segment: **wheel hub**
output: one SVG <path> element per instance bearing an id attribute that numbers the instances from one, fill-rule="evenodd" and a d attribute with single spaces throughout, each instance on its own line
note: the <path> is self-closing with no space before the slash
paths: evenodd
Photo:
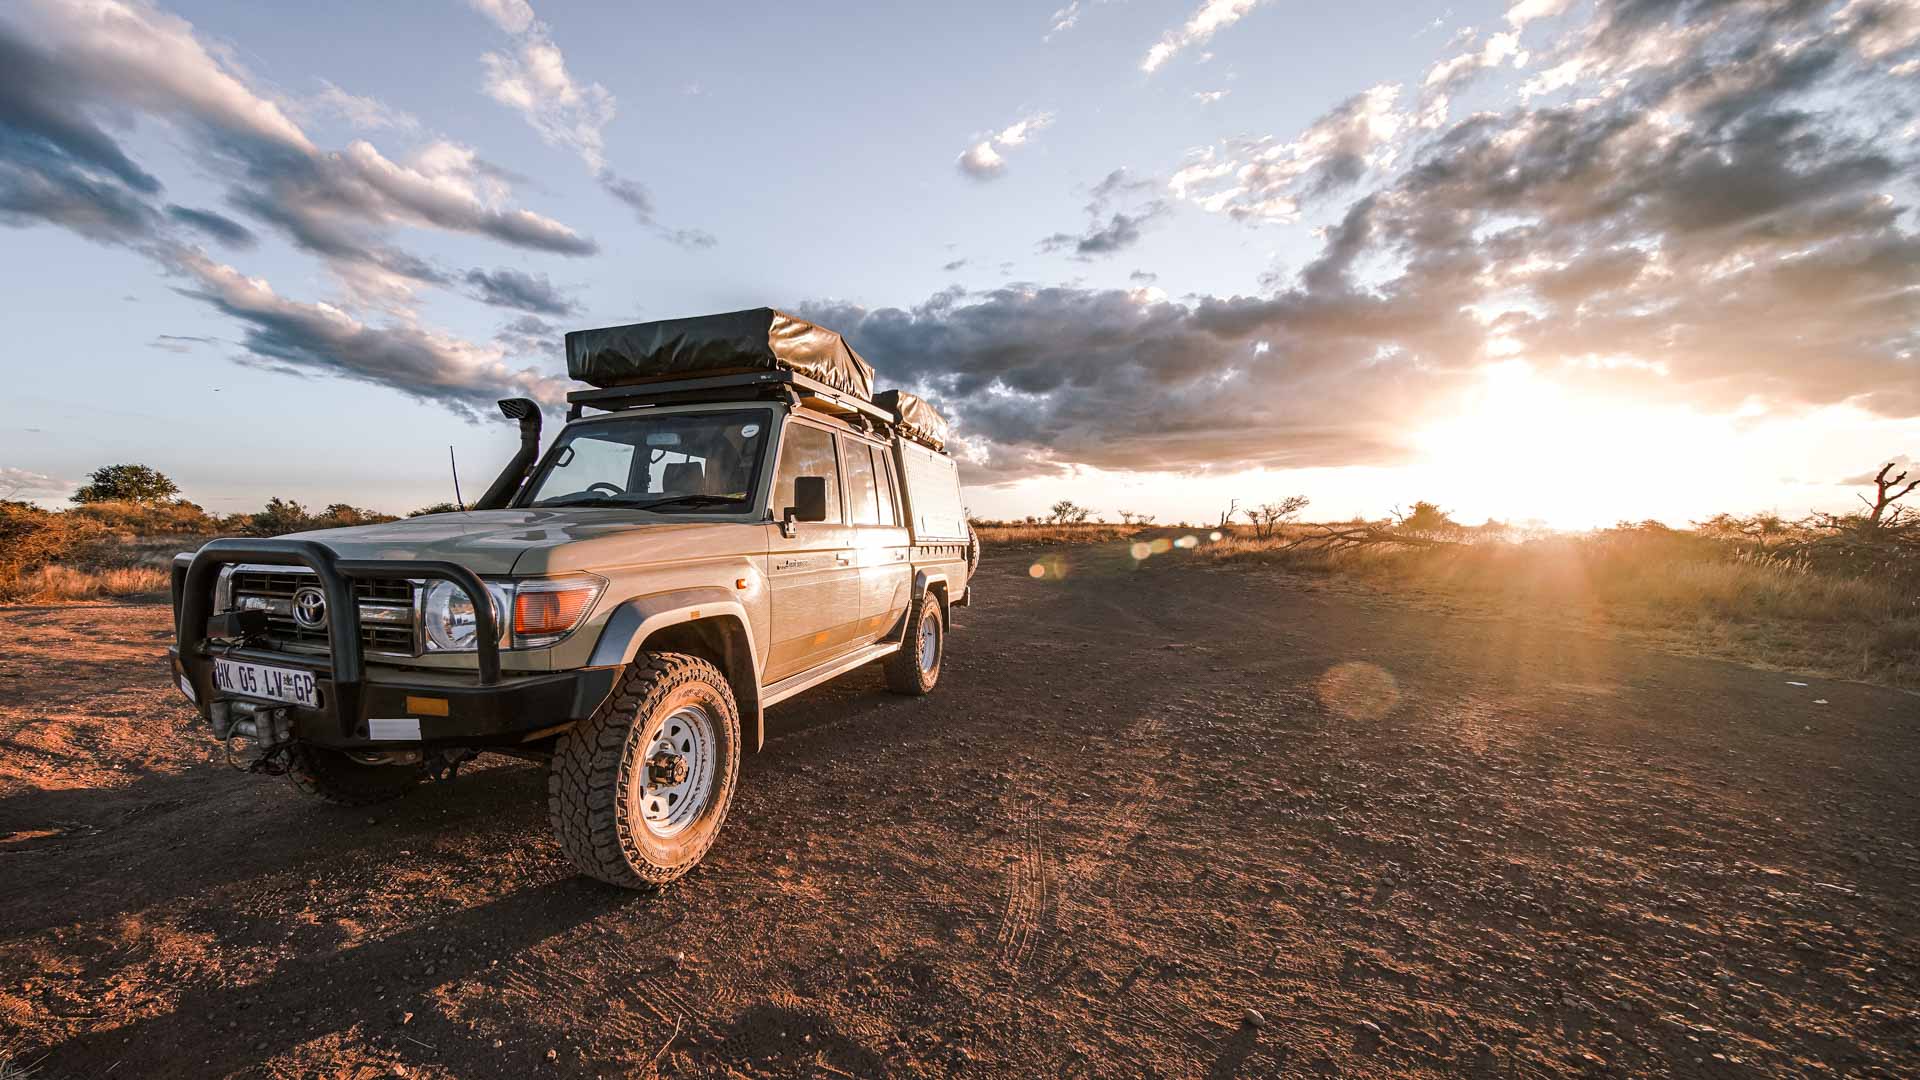
<path id="1" fill-rule="evenodd" d="M 698 819 L 710 800 L 719 748 L 713 719 L 702 705 L 688 704 L 665 716 L 648 734 L 638 782 L 632 795 L 645 828 L 656 837 L 667 838 L 677 835 Z"/>
<path id="2" fill-rule="evenodd" d="M 663 750 L 655 753 L 653 757 L 648 759 L 647 782 L 650 787 L 673 786 L 681 783 L 688 777 L 689 769 L 686 758 Z"/>
<path id="3" fill-rule="evenodd" d="M 939 642 L 938 638 L 939 630 L 937 621 L 930 615 L 921 622 L 918 643 L 918 659 L 920 668 L 924 672 L 932 670 L 938 658 Z"/>

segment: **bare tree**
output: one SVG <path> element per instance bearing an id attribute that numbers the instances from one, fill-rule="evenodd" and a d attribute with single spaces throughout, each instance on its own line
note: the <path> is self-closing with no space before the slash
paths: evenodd
<path id="1" fill-rule="evenodd" d="M 1888 475 L 1896 466 L 1897 462 L 1888 462 L 1874 477 L 1876 493 L 1871 502 L 1864 496 L 1858 496 L 1870 509 L 1863 525 L 1863 531 L 1872 532 L 1889 522 L 1888 511 L 1894 509 L 1894 518 L 1900 517 L 1900 510 L 1892 507 L 1894 503 L 1920 487 L 1920 478 L 1907 482 L 1908 472 L 1904 469 L 1889 480 Z"/>
<path id="2" fill-rule="evenodd" d="M 1238 502 L 1237 498 L 1230 501 L 1229 507 L 1221 515 L 1216 528 L 1224 532 L 1230 528 L 1232 520 L 1238 509 Z"/>
<path id="3" fill-rule="evenodd" d="M 1276 502 L 1266 503 L 1242 511 L 1253 525 L 1257 539 L 1264 540 L 1272 538 L 1281 524 L 1296 515 L 1308 505 L 1310 500 L 1305 495 L 1289 495 Z"/>

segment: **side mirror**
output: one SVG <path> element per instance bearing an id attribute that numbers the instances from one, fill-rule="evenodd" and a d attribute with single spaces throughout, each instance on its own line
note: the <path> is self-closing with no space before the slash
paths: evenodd
<path id="1" fill-rule="evenodd" d="M 821 522 L 827 519 L 827 490 L 828 478 L 821 476 L 800 476 L 795 479 L 794 505 L 785 508 L 783 519 L 783 528 L 789 536 L 793 535 L 792 527 L 795 522 Z"/>

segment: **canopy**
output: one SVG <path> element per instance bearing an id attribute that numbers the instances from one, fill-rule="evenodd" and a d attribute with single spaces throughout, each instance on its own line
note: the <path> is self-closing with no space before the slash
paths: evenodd
<path id="1" fill-rule="evenodd" d="M 565 338 L 570 377 L 603 389 L 671 377 L 751 370 L 792 370 L 865 400 L 873 397 L 873 369 L 838 334 L 777 310 L 765 307 L 726 313 L 568 332 Z"/>

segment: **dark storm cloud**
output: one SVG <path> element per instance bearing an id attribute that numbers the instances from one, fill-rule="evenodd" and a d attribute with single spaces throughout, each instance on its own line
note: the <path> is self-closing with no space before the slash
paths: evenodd
<path id="1" fill-rule="evenodd" d="M 128 243 L 148 236 L 161 221 L 146 197 L 160 192 L 160 182 L 133 162 L 113 139 L 72 104 L 81 88 L 73 76 L 42 50 L 9 35 L 6 23 L 0 23 L 0 223 L 16 227 L 44 223 L 67 228 L 104 243 Z"/>
<path id="2" fill-rule="evenodd" d="M 1331 220 L 1316 256 L 1267 296 L 1158 301 L 1148 294 L 1064 288 L 940 293 L 912 310 L 814 306 L 809 314 L 844 331 L 887 379 L 929 391 L 952 415 L 981 462 L 974 479 L 998 482 L 1076 462 L 1114 470 L 1387 463 L 1407 455 L 1406 432 L 1432 417 L 1489 362 L 1515 355 L 1579 387 L 1727 409 L 1752 400 L 1787 409 L 1847 402 L 1891 416 L 1920 416 L 1920 240 L 1911 229 L 1912 139 L 1889 136 L 1913 118 L 1894 66 L 1919 59 L 1920 22 L 1820 3 L 1717 3 L 1600 5 L 1591 24 L 1534 66 L 1581 72 L 1562 95 L 1540 92 L 1523 105 L 1419 133 L 1383 91 L 1351 99 L 1267 164 L 1240 196 L 1207 207 L 1253 223 L 1291 211 L 1260 199 L 1300 199 L 1353 184 L 1390 159 L 1394 167 Z M 1111 224 L 1103 217 L 1087 233 L 1050 236 L 1053 247 L 1075 247 Z"/>
<path id="3" fill-rule="evenodd" d="M 401 321 L 375 327 L 332 306 L 297 302 L 278 296 L 263 284 L 192 252 L 176 252 L 173 272 L 192 282 L 177 291 L 204 303 L 241 324 L 242 363 L 290 374 L 324 374 L 391 388 L 421 400 L 439 404 L 471 419 L 484 418 L 497 398 L 516 393 L 552 404 L 562 397 L 564 381 L 530 368 L 517 369 L 503 362 L 499 348 L 480 346 Z"/>
<path id="4" fill-rule="evenodd" d="M 257 238 L 252 231 L 230 218 L 212 211 L 169 204 L 166 208 L 167 215 L 176 222 L 186 226 L 229 247 L 251 249 L 257 245 Z"/>
<path id="5" fill-rule="evenodd" d="M 942 293 L 911 310 L 808 305 L 805 315 L 844 332 L 890 384 L 921 388 L 952 413 L 962 435 L 984 454 L 991 467 L 970 472 L 973 482 L 1013 478 L 1071 461 L 1111 469 L 1193 469 L 1379 463 L 1394 459 L 1392 424 L 1396 411 L 1447 384 L 1452 375 L 1367 365 L 1383 333 L 1402 330 L 1410 343 L 1445 345 L 1447 319 L 1410 316 L 1388 298 L 1314 298 L 1298 293 L 1271 300 L 1207 299 L 1195 304 L 1154 301 L 1128 291 L 1007 288 L 984 294 Z"/>
<path id="6" fill-rule="evenodd" d="M 494 271 L 470 270 L 463 277 L 476 299 L 493 306 L 515 309 L 539 315 L 568 316 L 577 312 L 577 305 L 554 286 L 545 274 L 526 273 L 508 268 L 502 268 Z"/>

